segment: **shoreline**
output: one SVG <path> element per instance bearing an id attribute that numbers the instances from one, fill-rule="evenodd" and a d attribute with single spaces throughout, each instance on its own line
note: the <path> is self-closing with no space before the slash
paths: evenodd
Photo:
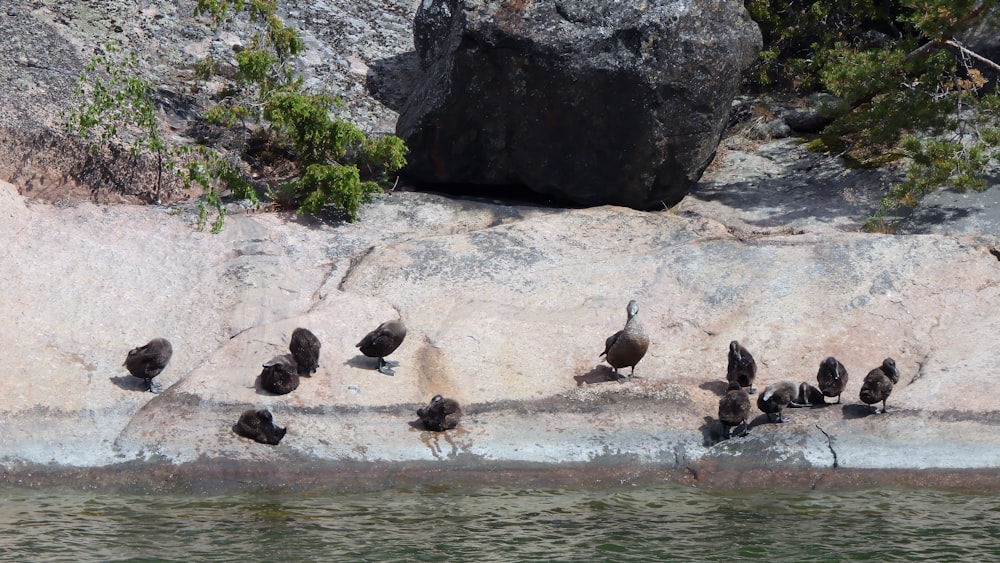
<path id="1" fill-rule="evenodd" d="M 652 464 L 563 463 L 559 464 L 498 463 L 476 467 L 467 465 L 457 467 L 431 462 L 393 463 L 372 463 L 315 461 L 298 465 L 270 465 L 242 460 L 201 460 L 178 465 L 166 463 L 127 463 L 96 468 L 34 466 L 6 467 L 0 476 L 0 490 L 47 490 L 56 492 L 67 489 L 117 494 L 189 494 L 210 495 L 231 494 L 260 489 L 294 492 L 322 491 L 343 494 L 367 493 L 390 489 L 414 489 L 426 487 L 465 491 L 496 487 L 596 490 L 623 487 L 651 487 L 663 485 L 742 490 L 761 489 L 848 491 L 884 488 L 895 490 L 930 489 L 959 493 L 982 494 L 1000 493 L 1000 473 L 993 469 L 890 469 L 740 468 L 714 463 L 700 463 L 681 469 Z"/>

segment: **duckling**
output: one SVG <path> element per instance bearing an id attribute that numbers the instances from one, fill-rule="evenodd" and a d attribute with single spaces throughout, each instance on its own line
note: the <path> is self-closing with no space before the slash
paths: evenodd
<path id="1" fill-rule="evenodd" d="M 604 356 L 609 365 L 613 367 L 615 376 L 619 383 L 624 383 L 627 379 L 618 373 L 618 368 L 631 367 L 630 378 L 633 374 L 636 364 L 644 357 L 649 345 L 649 338 L 636 317 L 638 310 L 638 306 L 636 300 L 630 300 L 627 306 L 627 321 L 624 328 L 607 338 L 605 350 L 598 357 Z"/>
<path id="2" fill-rule="evenodd" d="M 860 393 L 860 400 L 870 406 L 869 410 L 873 409 L 872 405 L 880 401 L 883 405 L 881 412 L 876 406 L 873 411 L 876 414 L 889 412 L 886 406 L 886 401 L 893 389 L 894 384 L 898 383 L 900 376 L 893 359 L 885 358 L 881 366 L 870 371 L 865 378 Z"/>
<path id="3" fill-rule="evenodd" d="M 161 386 L 153 383 L 152 379 L 161 373 L 172 357 L 172 344 L 164 338 L 154 338 L 145 345 L 134 348 L 128 352 L 126 360 L 123 364 L 133 376 L 143 379 L 149 391 L 155 394 L 161 392 Z"/>
<path id="4" fill-rule="evenodd" d="M 751 405 L 748 394 L 737 381 L 730 381 L 727 390 L 727 394 L 720 398 L 718 414 L 719 420 L 723 426 L 725 439 L 729 439 L 731 435 L 731 428 L 738 425 L 742 425 L 742 432 L 737 435 L 742 436 L 748 435 L 747 419 L 750 413 Z"/>
<path id="5" fill-rule="evenodd" d="M 452 399 L 445 398 L 440 395 L 435 395 L 427 406 L 417 410 L 417 415 L 426 429 L 433 431 L 442 431 L 452 429 L 456 427 L 460 421 L 462 415 L 462 411 L 458 402 Z"/>
<path id="6" fill-rule="evenodd" d="M 758 409 L 767 414 L 769 422 L 778 422 L 782 423 L 790 421 L 787 417 L 782 416 L 783 409 L 787 406 L 802 406 L 795 402 L 798 392 L 798 386 L 791 381 L 786 380 L 767 386 L 762 394 L 758 396 L 757 403 Z M 778 415 L 776 420 L 773 415 Z"/>
<path id="7" fill-rule="evenodd" d="M 747 394 L 754 394 L 756 390 L 753 385 L 757 369 L 756 363 L 750 352 L 737 341 L 733 340 L 729 344 L 727 375 L 727 381 L 731 382 L 735 381 L 739 383 L 741 387 L 748 387 Z"/>
<path id="8" fill-rule="evenodd" d="M 312 332 L 307 329 L 299 327 L 293 331 L 289 346 L 292 356 L 296 363 L 298 374 L 302 376 L 308 376 L 317 371 L 321 344 L 319 340 Z"/>
<path id="9" fill-rule="evenodd" d="M 391 368 L 398 366 L 398 362 L 385 360 L 384 356 L 389 355 L 399 347 L 406 337 L 407 331 L 405 324 L 399 320 L 391 320 L 381 324 L 365 336 L 356 346 L 366 357 L 378 358 L 378 371 L 386 375 L 392 376 L 396 374 Z"/>
<path id="10" fill-rule="evenodd" d="M 236 433 L 242 436 L 264 444 L 277 445 L 286 433 L 287 428 L 281 428 L 274 423 L 272 413 L 265 409 L 260 410 L 250 409 L 242 413 L 234 429 Z"/>
<path id="11" fill-rule="evenodd" d="M 826 405 L 824 396 L 818 388 L 806 382 L 803 382 L 799 385 L 797 397 L 793 403 L 788 406 L 797 407 L 810 407 L 816 405 Z"/>
<path id="12" fill-rule="evenodd" d="M 272 363 L 264 364 L 260 377 L 261 387 L 268 391 L 280 395 L 287 394 L 295 390 L 300 384 L 300 375 L 288 365 L 280 362 Z"/>
<path id="13" fill-rule="evenodd" d="M 841 395 L 846 387 L 848 380 L 848 374 L 843 364 L 833 357 L 828 357 L 821 362 L 817 375 L 819 389 L 825 397 L 837 397 L 836 405 L 841 402 Z"/>

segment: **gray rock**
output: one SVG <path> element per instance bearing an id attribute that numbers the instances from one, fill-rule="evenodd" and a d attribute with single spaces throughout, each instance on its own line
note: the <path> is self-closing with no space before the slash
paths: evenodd
<path id="1" fill-rule="evenodd" d="M 692 187 L 711 160 L 728 117 L 741 74 L 755 58 L 761 44 L 759 31 L 740 4 L 716 1 L 694 3 L 663 0 L 639 4 L 581 0 L 562 1 L 542 0 L 528 4 L 480 0 L 425 0 L 418 11 L 414 26 L 415 47 L 426 72 L 401 112 L 396 130 L 410 148 L 408 172 L 417 181 L 434 183 L 519 184 L 541 194 L 584 205 L 615 204 L 645 209 L 678 202 Z"/>

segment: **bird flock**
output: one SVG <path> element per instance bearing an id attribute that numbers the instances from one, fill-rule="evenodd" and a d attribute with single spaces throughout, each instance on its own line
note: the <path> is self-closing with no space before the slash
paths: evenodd
<path id="1" fill-rule="evenodd" d="M 278 395 L 290 394 L 300 386 L 300 377 L 309 377 L 318 370 L 321 343 L 314 333 L 300 326 L 293 331 L 289 344 L 292 362 L 280 360 L 265 363 L 260 376 L 261 388 Z M 148 343 L 129 351 L 124 364 L 131 375 L 143 380 L 148 391 L 159 394 L 160 386 L 152 380 L 162 372 L 171 359 L 173 350 L 171 343 L 165 338 L 155 338 Z M 391 376 L 396 373 L 391 369 L 399 363 L 384 360 L 401 345 L 406 335 L 406 327 L 401 321 L 393 320 L 383 323 L 366 335 L 356 346 L 364 356 L 377 359 L 376 369 L 381 373 Z M 233 429 L 236 434 L 263 444 L 277 445 L 286 434 L 287 428 L 280 427 L 274 420 L 271 412 L 266 409 L 248 409 L 241 414 Z M 443 431 L 455 428 L 461 420 L 462 410 L 457 401 L 436 394 L 427 406 L 417 410 L 417 415 L 426 430 Z"/>
<path id="2" fill-rule="evenodd" d="M 786 407 L 807 407 L 828 405 L 826 398 L 835 398 L 838 405 L 849 380 L 847 369 L 835 357 L 827 357 L 820 363 L 817 375 L 817 386 L 785 380 L 768 385 L 757 396 L 756 406 L 771 422 L 780 423 L 790 420 L 782 413 Z M 734 427 L 738 436 L 748 435 L 751 404 L 749 395 L 758 393 L 754 385 L 758 366 L 751 352 L 735 339 L 729 343 L 725 393 L 719 400 L 718 417 L 725 438 L 731 438 Z M 291 393 L 299 386 L 301 377 L 309 377 L 318 370 L 321 342 L 306 328 L 299 327 L 293 331 L 289 346 L 293 363 L 275 361 L 264 364 L 260 377 L 261 388 L 279 395 Z M 600 355 L 611 367 L 618 382 L 623 384 L 634 375 L 635 368 L 648 351 L 650 340 L 638 319 L 638 303 L 631 299 L 626 306 L 627 319 L 624 327 L 607 338 L 604 350 Z M 376 370 L 391 377 L 398 363 L 385 360 L 405 340 L 407 329 L 401 320 L 390 320 L 379 325 L 356 344 L 362 354 L 377 360 Z M 131 375 L 142 379 L 150 392 L 158 393 L 161 387 L 152 380 L 166 367 L 172 356 L 172 344 L 164 338 L 155 338 L 147 344 L 130 350 L 124 363 Z M 886 402 L 900 376 L 892 358 L 886 358 L 880 366 L 869 371 L 862 384 L 859 397 L 874 414 L 889 412 Z M 274 422 L 272 413 L 265 409 L 250 409 L 243 412 L 233 429 L 237 434 L 264 444 L 277 445 L 287 431 Z M 439 432 L 455 428 L 461 420 L 462 410 L 458 401 L 435 394 L 426 407 L 419 408 L 416 413 L 425 429 Z M 623 368 L 631 368 L 628 377 L 618 372 Z M 873 406 L 881 401 L 882 409 Z"/>

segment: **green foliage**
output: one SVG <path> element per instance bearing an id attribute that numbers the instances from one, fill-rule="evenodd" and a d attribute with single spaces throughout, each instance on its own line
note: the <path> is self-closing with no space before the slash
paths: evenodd
<path id="1" fill-rule="evenodd" d="M 257 200 L 257 194 L 236 167 L 204 147 L 171 146 L 167 144 L 156 118 L 156 107 L 152 95 L 154 88 L 151 82 L 138 78 L 138 57 L 133 51 L 123 55 L 115 45 L 109 43 L 104 50 L 104 54 L 95 55 L 79 78 L 75 92 L 78 106 L 63 115 L 68 133 L 77 134 L 90 141 L 93 149 L 98 150 L 129 137 L 133 138 L 128 150 L 135 156 L 150 155 L 156 158 L 158 169 L 156 200 L 160 202 L 162 172 L 167 171 L 180 180 L 186 189 L 196 185 L 200 186 L 205 194 L 199 206 L 199 230 L 206 227 L 208 215 L 206 203 L 217 211 L 211 232 L 216 233 L 222 229 L 225 210 L 216 188 L 220 187 L 231 190 L 237 197 Z"/>
<path id="2" fill-rule="evenodd" d="M 342 212 L 352 221 L 357 219 L 360 206 L 382 190 L 374 179 L 385 181 L 404 166 L 406 147 L 397 137 L 370 140 L 354 125 L 330 116 L 338 102 L 330 96 L 305 92 L 301 78 L 294 74 L 289 60 L 305 51 L 305 45 L 295 30 L 285 25 L 278 16 L 276 2 L 261 0 L 198 0 L 195 14 L 211 16 L 216 27 L 243 14 L 254 29 L 247 46 L 235 54 L 238 70 L 234 86 L 222 103 L 207 112 L 206 117 L 213 122 L 230 126 L 246 120 L 265 125 L 273 143 L 287 149 L 294 157 L 299 172 L 296 180 L 272 187 L 272 193 L 282 200 L 298 206 L 299 213 L 317 213 L 328 205 Z"/>
<path id="3" fill-rule="evenodd" d="M 923 195 L 945 184 L 959 190 L 982 189 L 984 168 L 995 158 L 998 141 L 997 96 L 984 90 L 986 82 L 981 71 L 984 62 L 969 53 L 954 37 L 1000 8 L 1000 0 L 856 0 L 814 1 L 745 0 L 746 7 L 762 29 L 766 46 L 755 71 L 759 84 L 781 83 L 802 89 L 824 89 L 841 98 L 842 103 L 828 111 L 833 121 L 810 146 L 839 153 L 862 165 L 879 165 L 902 158 L 908 165 L 905 180 L 890 189 L 869 225 L 884 230 L 888 213 L 900 205 L 915 205 Z"/>

